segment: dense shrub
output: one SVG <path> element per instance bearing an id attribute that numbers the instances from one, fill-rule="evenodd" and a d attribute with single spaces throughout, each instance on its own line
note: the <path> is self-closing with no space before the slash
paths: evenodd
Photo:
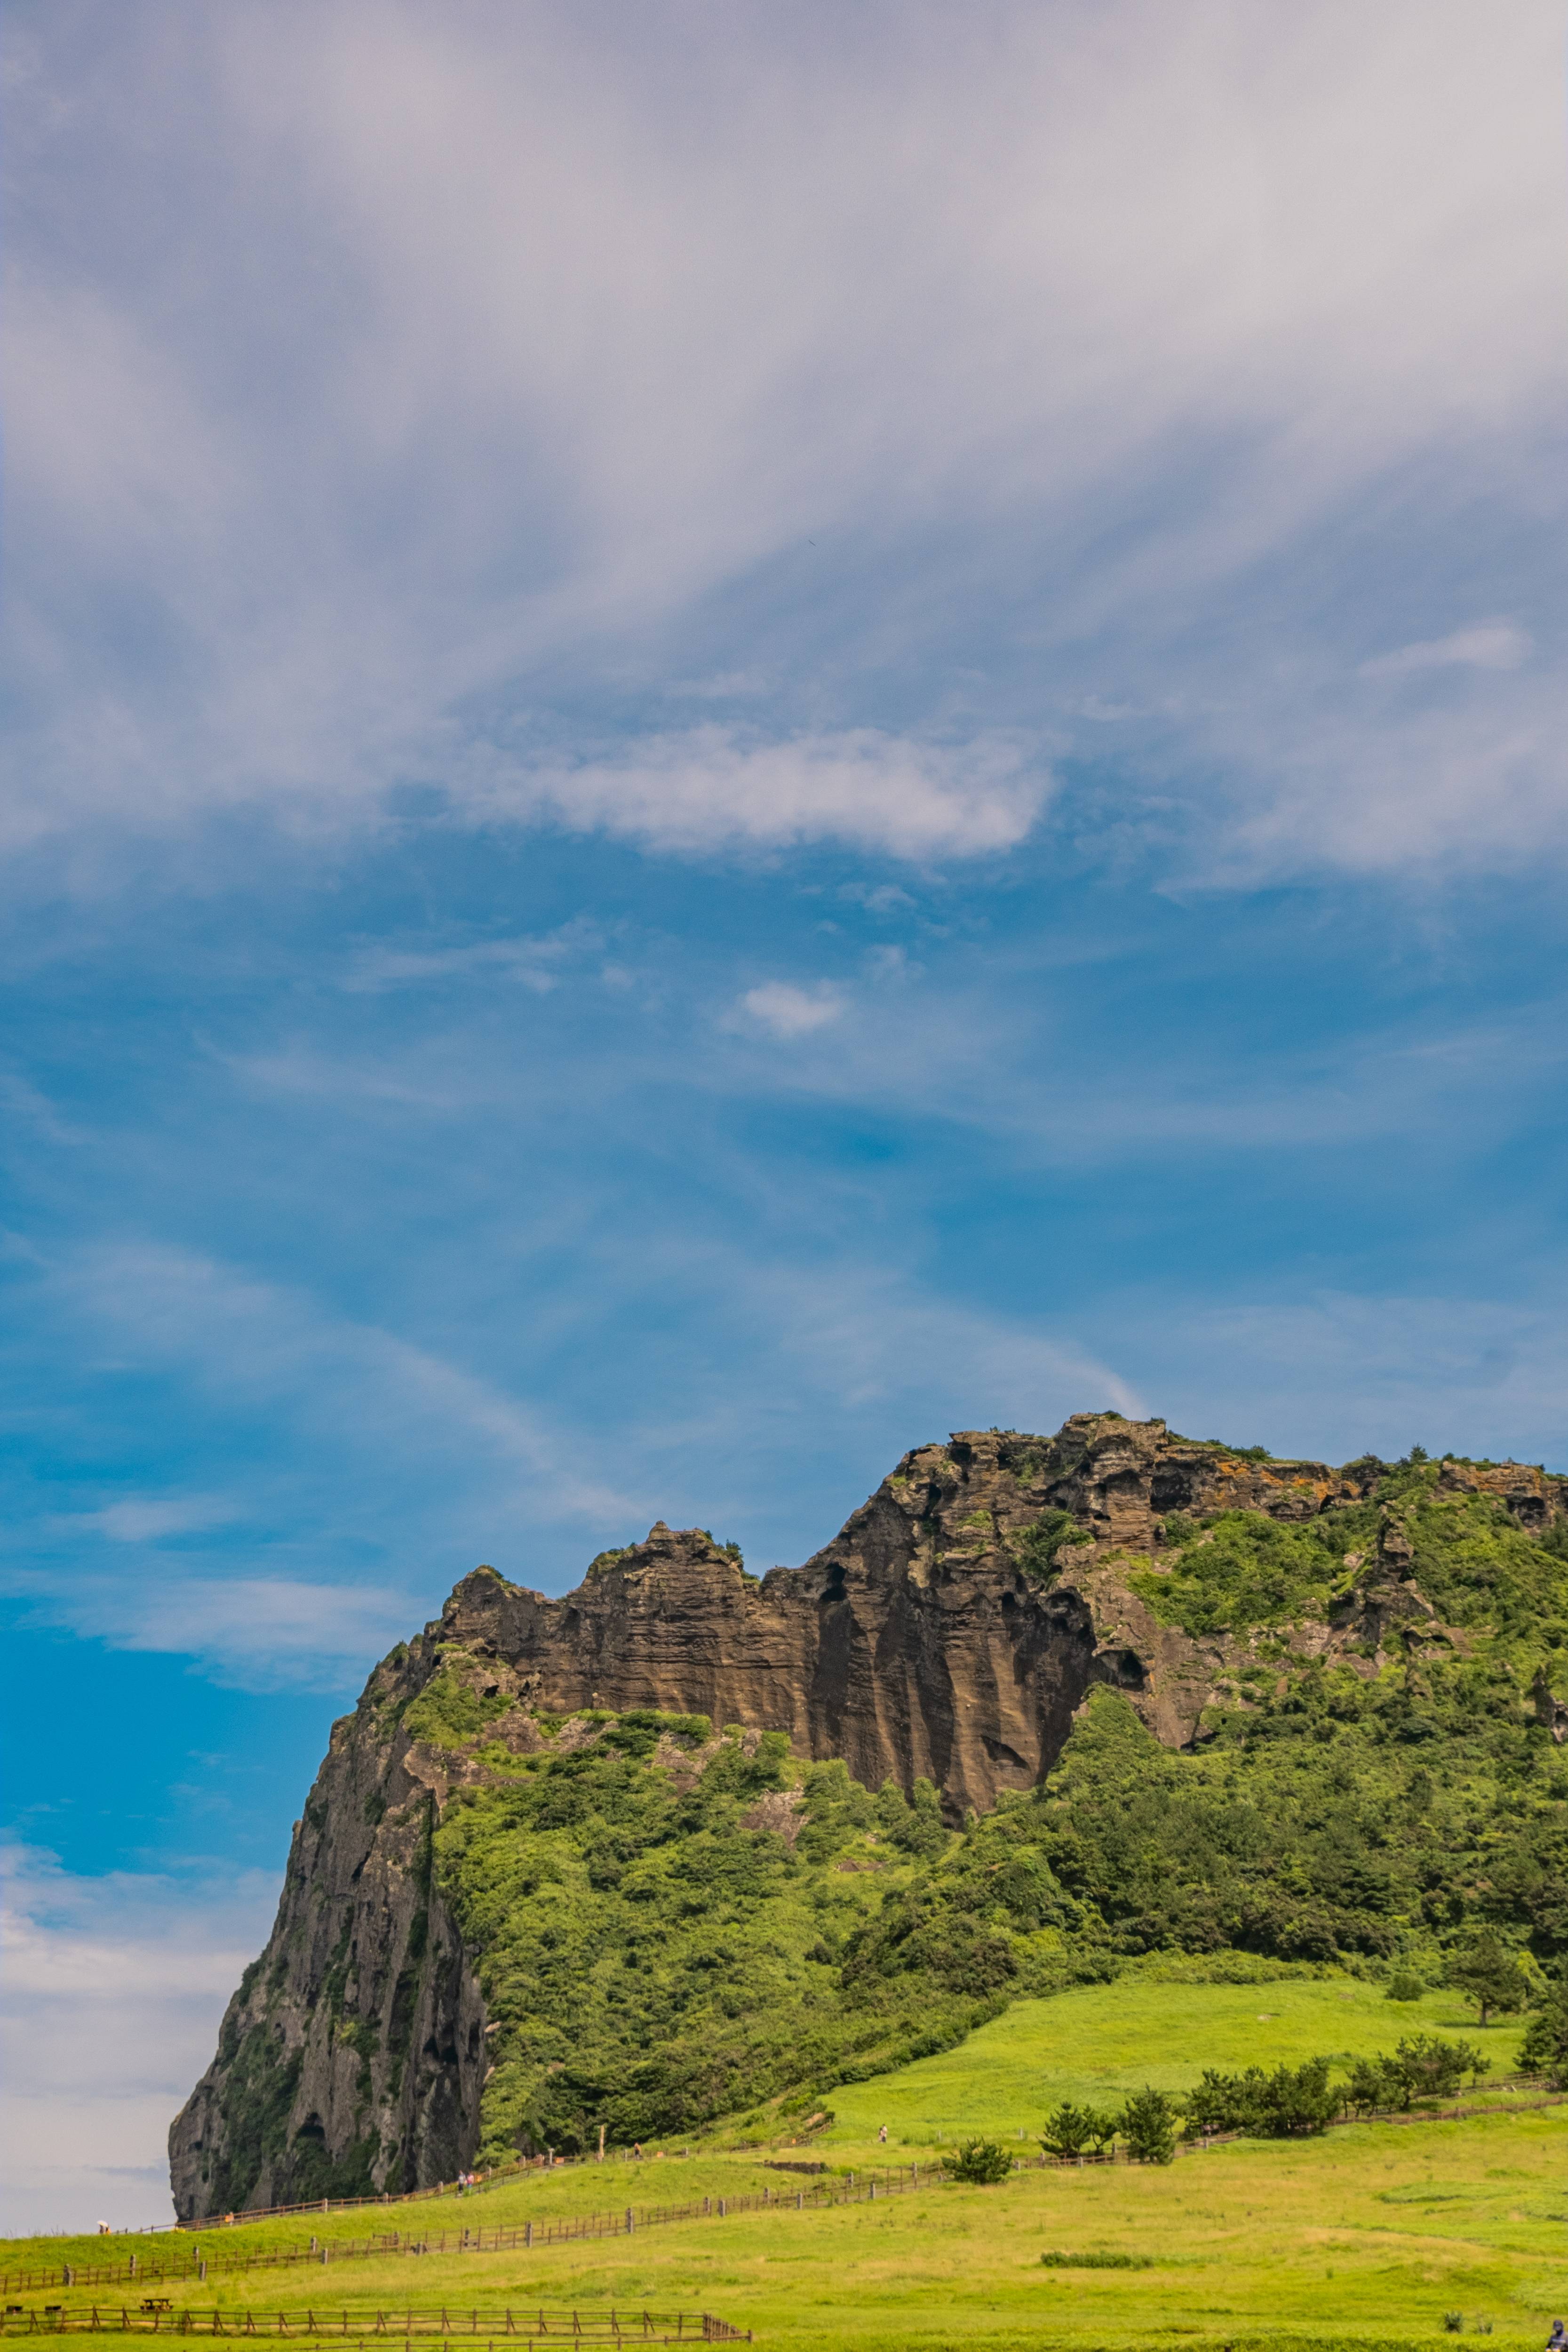
<path id="1" fill-rule="evenodd" d="M 1013 2168 L 1013 2156 L 1004 2145 L 989 2138 L 976 2137 L 963 2142 L 956 2151 L 945 2159 L 945 2168 L 952 2179 L 971 2185 L 996 2185 L 1009 2178 Z"/>
<path id="2" fill-rule="evenodd" d="M 1394 2108 L 1408 2110 L 1416 2097 L 1450 2097 L 1458 2091 L 1467 2073 L 1478 2077 L 1487 2064 L 1483 2053 L 1469 2042 L 1423 2033 L 1401 2039 L 1392 2055 L 1357 2059 L 1351 2066 L 1344 2092 L 1345 2103 L 1360 2113 Z"/>
<path id="3" fill-rule="evenodd" d="M 1239 2132 L 1259 2137 L 1275 2137 L 1322 2130 L 1341 2112 L 1342 2097 L 1331 2085 L 1331 2060 L 1323 2055 L 1294 2067 L 1283 2063 L 1268 2074 L 1257 2066 L 1230 2076 L 1206 2069 L 1198 2085 L 1184 2097 L 1186 2136 L 1190 2137 L 1214 2132 Z"/>
<path id="4" fill-rule="evenodd" d="M 1091 2148 L 1100 2153 L 1110 2146 L 1120 2126 L 1118 2114 L 1063 2100 L 1048 2116 L 1039 2143 L 1048 2155 L 1074 2159 Z"/>

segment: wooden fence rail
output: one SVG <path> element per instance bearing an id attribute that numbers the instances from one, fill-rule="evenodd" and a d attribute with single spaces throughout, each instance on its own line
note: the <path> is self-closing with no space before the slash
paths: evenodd
<path id="1" fill-rule="evenodd" d="M 299 2341 L 352 2341 L 371 2345 L 423 2336 L 551 2344 L 750 2343 L 752 2335 L 709 2313 L 509 2305 L 462 2309 L 449 2306 L 286 2311 L 168 2309 L 155 2300 L 140 2306 L 104 2310 L 95 2305 L 70 2310 L 58 2305 L 4 2314 L 0 2330 L 5 2336 L 74 2334 L 257 2338 L 264 2336 Z"/>
<path id="2" fill-rule="evenodd" d="M 210 2271 L 218 2277 L 310 2263 L 327 2267 L 342 2260 L 510 2252 L 635 2233 L 637 2229 L 773 2210 L 816 2210 L 942 2186 L 948 2178 L 941 2162 L 817 2177 L 808 2184 L 780 2191 L 771 2189 L 672 2204 L 524 2221 L 516 2226 L 381 2233 L 364 2240 L 237 2252 L 228 2262 L 195 2248 L 182 2260 L 132 2256 L 126 2263 L 63 2264 L 0 2275 L 0 2287 L 5 2294 L 54 2287 L 82 2289 L 134 2283 L 145 2286 L 205 2283 Z M 1381 2111 L 1371 2116 L 1339 2120 L 1409 2123 L 1456 2120 L 1474 2114 L 1523 2112 L 1563 2104 L 1561 2097 L 1531 2101 L 1529 2109 L 1456 2105 L 1421 2111 Z M 1125 2153 L 1071 2158 L 1044 2155 L 1015 2157 L 1015 2168 L 1032 2169 L 1126 2160 Z M 1246 2136 L 1216 2133 L 1205 2141 L 1177 2143 L 1177 2155 L 1199 2154 Z M 1535 2086 L 1533 2076 L 1487 2085 L 1489 2090 Z"/>

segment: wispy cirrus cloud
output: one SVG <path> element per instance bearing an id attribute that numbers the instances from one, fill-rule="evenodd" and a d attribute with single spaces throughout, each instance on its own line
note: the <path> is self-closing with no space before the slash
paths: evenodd
<path id="1" fill-rule="evenodd" d="M 1406 677 L 1427 670 L 1459 667 L 1510 671 L 1519 668 L 1533 648 L 1529 634 L 1507 619 L 1478 624 L 1435 640 L 1415 643 L 1373 657 L 1361 665 L 1360 675 L 1370 677 Z"/>
<path id="2" fill-rule="evenodd" d="M 588 918 L 576 918 L 550 933 L 448 944 L 403 945 L 383 942 L 362 949 L 352 961 L 342 985 L 350 992 L 374 993 L 406 986 L 489 977 L 519 984 L 536 993 L 549 993 L 561 984 L 562 971 L 604 951 L 606 939 L 602 926 Z"/>
<path id="3" fill-rule="evenodd" d="M 288 1688 L 336 1692 L 358 1685 L 378 1657 L 423 1622 L 433 1596 L 391 1587 L 233 1573 L 193 1576 L 183 1564 L 152 1553 L 135 1578 L 100 1576 L 80 1568 L 66 1580 L 52 1573 L 13 1574 L 5 1580 L 12 1595 L 30 1601 L 33 1621 L 59 1627 L 121 1651 L 183 1656 L 198 1662 L 212 1680 L 252 1691 Z"/>
<path id="4" fill-rule="evenodd" d="M 453 1576 L 472 1566 L 497 1535 L 525 1543 L 553 1527 L 572 1555 L 588 1556 L 599 1529 L 657 1516 L 651 1494 L 631 1495 L 615 1463 L 535 1401 L 415 1339 L 325 1307 L 299 1285 L 267 1281 L 202 1253 L 163 1244 L 121 1243 L 88 1247 L 31 1270 L 35 1307 L 47 1300 L 54 1333 L 68 1330 L 154 1396 L 173 1388 L 201 1423 L 204 1454 L 232 1473 L 223 1494 L 112 1493 L 77 1510 L 13 1515 L 0 1585 L 30 1622 L 67 1628 L 115 1649 L 188 1656 L 212 1680 L 249 1690 L 356 1688 L 378 1654 L 435 1611 Z M 270 1431 L 266 1462 L 252 1463 L 257 1428 Z M 79 1493 L 102 1482 L 87 1467 L 70 1473 Z M 362 1572 L 367 1549 L 384 1563 L 372 1578 Z"/>
<path id="5" fill-rule="evenodd" d="M 324 1310 L 302 1290 L 252 1276 L 201 1253 L 157 1244 L 120 1244 L 86 1249 L 58 1271 L 55 1286 L 75 1310 L 132 1339 L 143 1361 L 176 1360 L 233 1391 L 310 1414 L 325 1391 L 336 1391 L 339 1431 L 384 1447 L 439 1448 L 456 1429 L 483 1446 L 507 1475 L 528 1478 L 537 1502 L 568 1516 L 595 1517 L 625 1507 L 625 1498 L 580 1468 L 535 1412 L 471 1371 L 394 1332 Z"/>
<path id="6" fill-rule="evenodd" d="M 62 1529 L 101 1534 L 116 1543 L 144 1543 L 223 1526 L 238 1515 L 235 1498 L 215 1495 L 155 1496 L 139 1495 L 121 1498 L 97 1510 L 63 1518 Z"/>
<path id="7" fill-rule="evenodd" d="M 4 820 L 15 845 L 104 828 L 198 829 L 215 811 L 261 810 L 299 829 L 374 834 L 408 782 L 479 822 L 599 832 L 673 854 L 777 853 L 827 840 L 908 860 L 1006 852 L 1047 805 L 1043 769 L 999 764 L 999 742 L 1121 761 L 1131 782 L 1119 821 L 1137 827 L 1146 778 L 1181 797 L 1199 871 L 1243 819 L 1256 872 L 1390 867 L 1410 791 L 1382 720 L 1343 682 L 1496 680 L 1560 597 L 1556 523 L 1541 506 L 1568 361 L 1562 302 L 1560 25 L 1544 0 L 1481 21 L 1462 0 L 1331 5 L 1238 26 L 1226 0 L 963 17 L 917 5 L 899 28 L 826 9 L 694 20 L 673 74 L 663 17 L 464 0 L 434 18 L 396 0 L 328 14 L 300 4 L 64 11 L 26 0 L 9 16 L 9 72 L 29 93 L 11 163 L 37 199 L 14 208 L 8 354 L 10 598 L 19 782 Z M 1489 824 L 1496 762 L 1451 762 L 1432 859 L 1505 863 L 1557 841 L 1564 797 L 1557 732 L 1513 724 L 1511 823 Z M 744 730 L 668 730 L 668 677 L 762 693 Z M 1375 509 L 1412 550 L 1395 586 L 1366 580 L 1362 518 Z M 1471 621 L 1480 574 L 1523 584 L 1515 620 Z M 1306 756 L 1321 719 L 1300 680 L 1325 659 L 1335 761 Z M 583 697 L 616 704 L 620 741 L 584 745 Z"/>
<path id="8" fill-rule="evenodd" d="M 1107 1327 L 1136 1352 L 1144 1382 L 1173 1422 L 1185 1429 L 1194 1414 L 1208 1424 L 1190 1433 L 1344 1461 L 1370 1449 L 1396 1459 L 1418 1443 L 1430 1451 L 1541 1460 L 1560 1472 L 1568 1469 L 1568 1445 L 1563 1434 L 1568 1402 L 1568 1345 L 1564 1341 L 1565 1269 L 1555 1260 L 1539 1266 L 1530 1298 L 1510 1299 L 1450 1289 L 1421 1295 L 1325 1288 L 1284 1298 L 1240 1297 L 1224 1303 L 1169 1296 L 1152 1314 L 1150 1297 L 1108 1303 Z"/>

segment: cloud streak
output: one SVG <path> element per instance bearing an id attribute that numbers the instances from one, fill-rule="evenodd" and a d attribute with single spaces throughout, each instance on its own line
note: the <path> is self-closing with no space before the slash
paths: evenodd
<path id="1" fill-rule="evenodd" d="M 523 770 L 470 753 L 452 791 L 457 805 L 473 821 L 552 819 L 570 829 L 624 835 L 663 850 L 784 849 L 828 839 L 910 860 L 982 856 L 1008 850 L 1026 836 L 1047 801 L 1050 781 L 1012 743 L 981 736 L 956 746 L 896 737 L 872 728 L 764 741 L 710 725 L 678 735 L 647 737 L 616 761 Z"/>
<path id="2" fill-rule="evenodd" d="M 173 1654 L 198 1660 L 210 1679 L 252 1691 L 289 1687 L 335 1692 L 358 1685 L 376 1658 L 418 1626 L 425 1613 L 420 1596 L 384 1586 L 313 1583 L 284 1577 L 195 1577 L 153 1557 L 132 1580 L 79 1572 L 69 1579 L 16 1576 L 9 1580 L 14 1594 L 32 1594 L 32 1617 L 126 1652 Z"/>
<path id="3" fill-rule="evenodd" d="M 1466 667 L 1508 671 L 1518 668 L 1531 651 L 1531 638 L 1511 622 L 1501 620 L 1480 624 L 1436 640 L 1410 645 L 1361 664 L 1361 676 L 1373 677 L 1403 677 L 1434 669 Z"/>
<path id="4" fill-rule="evenodd" d="M 954 15 L 921 5 L 890 20 L 811 5 L 773 18 L 663 9 L 632 26 L 597 5 L 262 6 L 55 9 L 13 10 L 9 69 L 33 100 L 14 163 L 34 199 L 13 209 L 8 391 L 17 776 L 5 836 L 17 848 L 89 828 L 180 830 L 248 807 L 310 833 L 384 828 L 396 787 L 426 784 L 472 821 L 598 832 L 676 855 L 781 853 L 826 840 L 906 860 L 1005 854 L 1038 820 L 1048 789 L 1027 743 L 1113 757 L 1185 793 L 1198 868 L 1242 814 L 1253 869 L 1387 868 L 1413 788 L 1384 723 L 1345 684 L 1505 678 L 1536 621 L 1472 622 L 1477 561 L 1561 602 L 1540 486 L 1567 374 L 1557 12 L 1531 0 L 1485 24 L 1460 0 L 1238 21 L 1224 0 Z M 1555 840 L 1563 809 L 1562 728 L 1505 719 L 1512 819 L 1489 824 L 1498 759 L 1450 762 L 1432 857 L 1510 860 Z M 663 677 L 769 682 L 747 728 L 668 731 Z M 1363 585 L 1357 517 L 1373 501 L 1417 545 L 1397 600 Z M 1302 677 L 1328 678 L 1333 762 L 1315 761 Z M 112 189 L 71 229 L 52 195 Z M 580 717 L 608 697 L 625 740 Z"/>

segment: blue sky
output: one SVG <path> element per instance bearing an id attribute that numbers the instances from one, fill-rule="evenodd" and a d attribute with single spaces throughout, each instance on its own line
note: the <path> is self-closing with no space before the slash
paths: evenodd
<path id="1" fill-rule="evenodd" d="M 1340 1457 L 1413 1444 L 1564 1463 L 1564 175 L 1560 11 L 1441 1 L 1259 14 L 1222 5 L 569 7 L 19 3 L 8 14 L 5 1031 L 0 1058 L 10 1938 L 1 1990 L 12 2146 L 0 2224 L 163 2214 L 161 2136 L 266 1925 L 288 1836 L 334 1712 L 477 1559 L 552 1591 L 656 1517 L 709 1525 L 762 1567 L 814 1550 L 909 1445 L 975 1423 L 1048 1428 L 1084 1406 L 1160 1412 L 1188 1433 Z"/>

